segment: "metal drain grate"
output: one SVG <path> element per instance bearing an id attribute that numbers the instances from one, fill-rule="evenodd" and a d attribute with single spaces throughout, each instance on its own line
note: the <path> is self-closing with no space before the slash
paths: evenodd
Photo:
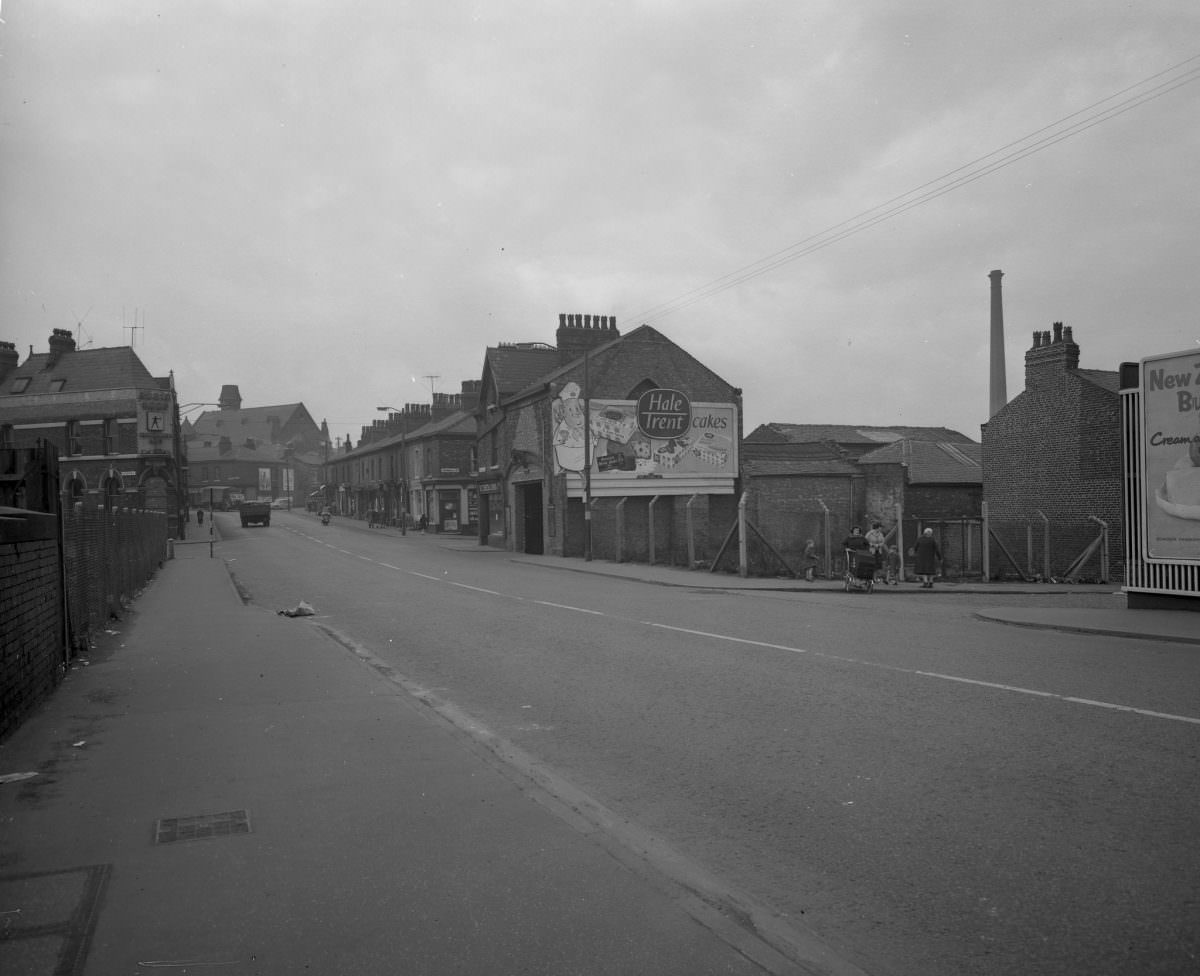
<path id="1" fill-rule="evenodd" d="M 166 818 L 156 821 L 154 844 L 162 844 L 189 840 L 251 833 L 251 827 L 248 810 L 236 810 L 227 812 L 188 817 Z"/>

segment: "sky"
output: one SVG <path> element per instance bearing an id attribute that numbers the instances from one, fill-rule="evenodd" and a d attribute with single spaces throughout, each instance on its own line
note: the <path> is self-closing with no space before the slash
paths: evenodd
<path id="1" fill-rule="evenodd" d="M 743 392 L 745 432 L 765 422 L 945 426 L 977 439 L 989 413 L 990 270 L 1003 270 L 1007 397 L 1019 394 L 1032 332 L 1070 324 L 1085 368 L 1103 369 L 1200 344 L 1200 5 L 1193 0 L 988 0 L 832 0 L 529 2 L 246 0 L 1 0 L 0 22 L 0 338 L 43 353 L 53 328 L 73 329 L 81 347 L 131 345 L 155 376 L 173 372 L 181 404 L 214 402 L 224 384 L 238 384 L 245 406 L 301 402 L 338 437 L 354 436 L 386 406 L 423 402 L 481 376 L 486 348 L 504 342 L 553 342 L 559 312 L 615 316 L 622 335 L 647 322 Z"/>

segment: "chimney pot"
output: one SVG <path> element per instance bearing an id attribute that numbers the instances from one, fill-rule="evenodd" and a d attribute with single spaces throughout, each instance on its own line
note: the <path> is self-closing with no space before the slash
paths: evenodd
<path id="1" fill-rule="evenodd" d="M 1069 326 L 1065 326 L 1063 330 L 1063 341 L 1067 343 L 1073 343 L 1073 329 Z"/>
<path id="2" fill-rule="evenodd" d="M 565 313 L 559 313 L 559 328 L 565 327 L 567 317 Z"/>
<path id="3" fill-rule="evenodd" d="M 1053 325 L 1053 342 L 1058 343 L 1062 341 L 1063 322 L 1055 322 Z"/>

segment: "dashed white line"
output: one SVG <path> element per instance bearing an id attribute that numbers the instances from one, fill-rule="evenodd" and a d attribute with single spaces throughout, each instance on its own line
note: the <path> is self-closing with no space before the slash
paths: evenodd
<path id="1" fill-rule="evenodd" d="M 776 650 L 797 654 L 809 654 L 826 659 L 859 664 L 869 667 L 1036 697 L 1196 725 L 1200 725 L 1200 718 L 1073 696 L 1062 695 L 1057 693 L 936 672 L 904 668 L 781 644 L 686 628 L 650 621 L 638 621 L 643 626 L 725 642 Z M 322 542 L 326 546 L 368 562 L 430 581 L 447 583 L 460 588 L 492 596 L 508 598 L 506 594 L 493 590 L 475 586 L 375 561 L 344 549 Z M 529 602 L 552 608 L 598 616 L 618 616 L 602 611 L 539 600 Z"/>
<path id="2" fill-rule="evenodd" d="M 596 610 L 555 603 L 549 601 L 537 600 L 531 600 L 530 602 L 537 604 L 554 608 L 587 614 L 601 616 L 608 616 L 605 612 Z"/>
<path id="3" fill-rule="evenodd" d="M 493 590 L 482 588 L 450 580 L 446 580 L 450 585 L 469 590 L 494 596 L 503 596 L 503 594 Z"/>

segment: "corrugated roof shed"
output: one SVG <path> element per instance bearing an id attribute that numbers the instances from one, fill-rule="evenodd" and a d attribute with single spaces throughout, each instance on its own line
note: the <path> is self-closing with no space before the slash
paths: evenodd
<path id="1" fill-rule="evenodd" d="M 826 441 L 846 445 L 882 445 L 906 439 L 914 441 L 929 441 L 953 443 L 974 443 L 970 438 L 959 432 L 942 427 L 877 426 L 775 423 L 762 424 L 746 437 L 746 442 L 805 443 Z"/>
<path id="2" fill-rule="evenodd" d="M 859 465 L 897 463 L 907 464 L 909 471 L 908 480 L 910 484 L 982 484 L 982 445 L 972 442 L 964 443 L 917 441 L 907 439 L 864 454 L 858 458 Z"/>

